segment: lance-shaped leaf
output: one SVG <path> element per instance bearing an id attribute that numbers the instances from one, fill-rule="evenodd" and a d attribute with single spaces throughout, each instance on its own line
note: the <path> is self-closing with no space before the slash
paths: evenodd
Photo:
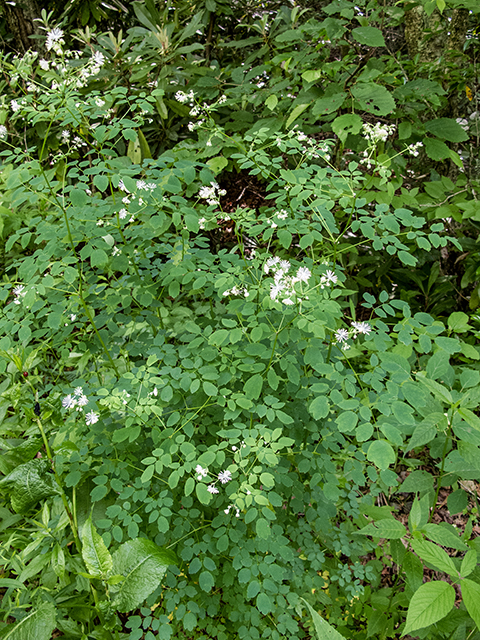
<path id="1" fill-rule="evenodd" d="M 463 601 L 468 612 L 474 621 L 478 628 L 480 628 L 480 585 L 472 580 L 464 579 L 461 583 Z"/>
<path id="2" fill-rule="evenodd" d="M 305 603 L 308 608 L 312 618 L 315 628 L 318 640 L 345 640 L 344 636 L 342 635 L 316 612 L 307 601 L 301 598 Z"/>
<path id="3" fill-rule="evenodd" d="M 113 560 L 102 538 L 95 529 L 90 516 L 85 523 L 82 530 L 82 556 L 86 567 L 89 573 L 92 577 L 105 579 L 107 575 L 113 569 Z"/>
<path id="4" fill-rule="evenodd" d="M 176 564 L 177 560 L 176 556 L 172 551 L 161 548 L 153 542 L 142 538 L 123 543 L 113 555 L 113 574 L 122 575 L 126 578 L 119 586 L 118 591 L 116 591 L 113 604 L 120 612 L 128 612 L 140 606 L 143 602 L 159 585 L 169 565 Z"/>

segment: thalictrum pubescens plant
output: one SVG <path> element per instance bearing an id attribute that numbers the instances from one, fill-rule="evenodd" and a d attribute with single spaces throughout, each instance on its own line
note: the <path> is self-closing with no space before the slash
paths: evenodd
<path id="1" fill-rule="evenodd" d="M 196 637 L 301 638 L 310 615 L 319 634 L 325 623 L 347 635 L 390 637 L 423 629 L 423 637 L 441 638 L 455 589 L 445 581 L 423 583 L 422 561 L 461 585 L 464 606 L 455 619 L 470 634 L 478 623 L 477 546 L 468 526 L 464 533 L 430 522 L 442 486 L 453 486 L 450 511 L 466 509 L 466 494 L 457 482 L 477 475 L 479 373 L 471 364 L 479 357 L 465 313 L 451 313 L 447 326 L 426 313 L 412 314 L 408 304 L 385 292 L 352 305 L 353 290 L 345 286 L 349 255 L 382 251 L 413 267 L 412 246 L 448 244 L 441 221 L 428 228 L 426 218 L 403 207 L 369 203 L 363 195 L 369 178 L 356 161 L 339 170 L 331 160 L 332 141 L 318 141 L 296 127 L 260 129 L 245 136 L 229 135 L 215 118 L 226 99 L 197 104 L 194 91 L 178 86 L 175 99 L 189 109 L 193 139 L 151 159 L 142 130 L 157 96 L 132 97 L 124 87 L 85 92 L 85 82 L 99 74 L 105 61 L 101 52 L 67 53 L 61 28 L 48 31 L 49 60 L 28 62 L 34 88 L 10 108 L 3 160 L 10 205 L 29 214 L 7 241 L 6 275 L 1 287 L 2 446 L 2 502 L 3 634 L 11 638 L 33 636 L 47 640 L 56 627 L 65 637 L 104 638 Z M 265 181 L 266 203 L 259 211 L 221 209 L 228 196 L 218 171 L 229 161 Z M 391 175 L 375 146 L 394 131 L 380 127 L 363 129 L 370 150 L 366 158 L 381 186 Z M 399 492 L 416 494 L 407 530 L 379 500 Z M 20 133 L 41 123 L 46 135 L 37 148 L 18 145 Z M 213 232 L 230 223 L 236 242 L 213 242 Z M 387 556 L 396 569 L 392 587 L 379 584 Z M 202 146 L 220 148 L 212 163 L 201 158 Z M 397 471 L 401 464 L 414 471 L 401 486 Z M 417 468 L 426 447 L 432 473 Z M 466 553 L 454 560 L 442 546 Z M 55 154 L 47 139 L 57 138 Z"/>

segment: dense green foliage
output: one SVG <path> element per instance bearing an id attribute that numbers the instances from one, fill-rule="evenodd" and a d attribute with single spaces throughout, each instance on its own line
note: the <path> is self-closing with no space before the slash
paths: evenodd
<path id="1" fill-rule="evenodd" d="M 115 27 L 90 1 L 91 15 L 82 17 L 73 4 L 60 26 L 44 13 L 45 51 L 2 57 L 0 216 L 2 279 L 0 286 L 0 588 L 2 593 L 0 638 L 12 640 L 86 639 L 219 638 L 392 638 L 404 635 L 432 639 L 479 640 L 480 623 L 476 480 L 480 480 L 480 350 L 477 345 L 479 192 L 476 3 L 438 0 L 408 5 L 340 0 L 316 8 L 232 5 L 212 1 L 166 5 L 135 2 L 123 32 L 66 31 L 80 23 Z M 448 521 L 440 521 L 440 496 L 447 495 Z"/>

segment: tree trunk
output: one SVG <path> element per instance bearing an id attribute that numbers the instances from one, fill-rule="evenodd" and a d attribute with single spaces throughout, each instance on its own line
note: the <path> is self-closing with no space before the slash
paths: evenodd
<path id="1" fill-rule="evenodd" d="M 31 49 L 37 50 L 42 48 L 36 40 L 30 38 L 31 35 L 44 35 L 35 19 L 40 18 L 41 10 L 36 0 L 17 0 L 15 3 L 4 0 L 0 0 L 0 7 L 5 18 L 7 26 L 8 32 L 13 36 L 13 40 L 9 43 L 11 48 L 22 54 Z"/>

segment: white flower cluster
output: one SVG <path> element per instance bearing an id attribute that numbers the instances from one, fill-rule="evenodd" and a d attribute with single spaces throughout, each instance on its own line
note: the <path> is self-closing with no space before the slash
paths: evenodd
<path id="1" fill-rule="evenodd" d="M 418 142 L 408 146 L 406 150 L 407 152 L 408 153 L 414 157 L 418 157 L 419 153 L 419 149 L 423 147 L 424 146 L 422 142 Z"/>
<path id="2" fill-rule="evenodd" d="M 244 297 L 248 297 L 249 295 L 248 289 L 244 287 L 239 287 L 235 286 L 230 289 L 227 289 L 223 294 L 223 296 L 235 295 L 235 296 L 239 295 L 243 295 Z"/>
<path id="3" fill-rule="evenodd" d="M 154 191 L 157 185 L 154 183 L 147 183 L 143 180 L 138 180 L 136 183 L 137 190 Z"/>
<path id="4" fill-rule="evenodd" d="M 273 273 L 274 282 L 271 286 L 270 291 L 270 297 L 272 301 L 280 301 L 286 305 L 294 305 L 297 298 L 294 286 L 298 283 L 308 283 L 311 276 L 310 270 L 305 267 L 300 267 L 295 276 L 286 276 L 291 267 L 290 261 L 282 260 L 278 257 L 268 258 L 264 266 L 264 272 L 268 275 L 271 269 Z"/>
<path id="5" fill-rule="evenodd" d="M 220 197 L 226 195 L 226 190 L 220 188 L 218 184 L 214 180 L 209 184 L 212 186 L 202 186 L 199 191 L 198 196 L 203 199 L 207 200 L 209 205 L 218 205 L 220 202 Z"/>
<path id="6" fill-rule="evenodd" d="M 195 97 L 193 90 L 192 90 L 188 93 L 186 93 L 182 91 L 177 91 L 175 94 L 175 98 L 178 102 L 183 103 L 188 103 L 193 106 L 193 102 Z"/>
<path id="7" fill-rule="evenodd" d="M 330 151 L 330 147 L 331 141 L 325 141 L 319 142 L 298 129 L 298 125 L 295 125 L 288 133 L 286 136 L 276 138 L 275 143 L 282 152 L 286 151 L 288 144 L 287 139 L 294 139 L 299 145 L 299 151 L 304 154 L 306 158 L 313 159 L 323 159 L 328 162 L 331 158 Z"/>
<path id="8" fill-rule="evenodd" d="M 338 282 L 338 278 L 333 271 L 327 269 L 326 273 L 321 276 L 320 281 L 320 288 L 323 289 L 327 286 L 334 285 Z"/>
<path id="9" fill-rule="evenodd" d="M 120 179 L 118 185 L 118 189 L 122 191 L 126 194 L 122 199 L 122 203 L 127 206 L 137 198 L 136 194 L 130 192 L 124 183 L 123 179 Z M 156 189 L 157 185 L 152 182 L 148 183 L 143 180 L 137 180 L 136 186 L 139 191 L 146 191 L 147 193 L 151 193 Z M 135 218 L 135 214 L 130 214 L 126 208 L 121 208 L 118 214 L 120 219 L 125 219 L 129 216 L 129 222 L 134 222 Z M 139 196 L 138 199 L 138 205 L 141 206 L 145 205 L 146 203 L 143 197 Z"/>
<path id="10" fill-rule="evenodd" d="M 25 286 L 23 285 L 18 285 L 13 289 L 13 293 L 15 298 L 13 302 L 18 305 L 21 304 L 21 298 L 23 298 L 26 294 Z"/>
<path id="11" fill-rule="evenodd" d="M 66 43 L 63 38 L 64 33 L 62 29 L 56 27 L 47 33 L 47 36 L 45 46 L 48 51 L 53 51 L 55 54 L 60 55 L 62 54 L 62 45 Z"/>
<path id="12" fill-rule="evenodd" d="M 235 510 L 235 515 L 237 518 L 240 517 L 240 510 L 232 504 L 230 504 L 224 511 L 225 514 L 228 515 L 232 509 Z"/>
<path id="13" fill-rule="evenodd" d="M 7 128 L 3 125 L 0 125 L 0 140 L 5 140 L 8 136 L 8 132 Z"/>
<path id="14" fill-rule="evenodd" d="M 232 476 L 230 470 L 226 470 L 220 472 L 217 477 L 219 482 L 223 485 L 227 483 L 232 480 Z M 209 473 L 208 468 L 203 468 L 199 463 L 195 469 L 197 476 L 197 480 L 200 481 L 204 479 Z M 212 494 L 219 494 L 219 489 L 215 486 L 215 482 L 209 484 L 207 488 L 208 492 Z"/>
<path id="15" fill-rule="evenodd" d="M 62 406 L 66 409 L 71 410 L 75 408 L 78 411 L 83 412 L 83 407 L 87 405 L 89 401 L 87 396 L 83 392 L 83 387 L 76 387 L 73 394 L 69 394 L 62 399 Z M 93 411 L 91 411 L 85 415 L 85 421 L 87 426 L 97 423 L 99 419 L 99 414 Z"/>
<path id="16" fill-rule="evenodd" d="M 381 141 L 385 142 L 389 136 L 393 134 L 396 129 L 396 125 L 388 125 L 378 122 L 374 125 L 367 123 L 363 123 L 363 135 L 372 146 Z"/>
<path id="17" fill-rule="evenodd" d="M 336 343 L 340 343 L 342 349 L 346 350 L 350 348 L 350 345 L 346 342 L 351 336 L 354 340 L 360 334 L 364 335 L 368 335 L 371 333 L 372 329 L 371 325 L 367 322 L 352 322 L 349 330 L 343 328 L 336 331 L 334 335 Z"/>

